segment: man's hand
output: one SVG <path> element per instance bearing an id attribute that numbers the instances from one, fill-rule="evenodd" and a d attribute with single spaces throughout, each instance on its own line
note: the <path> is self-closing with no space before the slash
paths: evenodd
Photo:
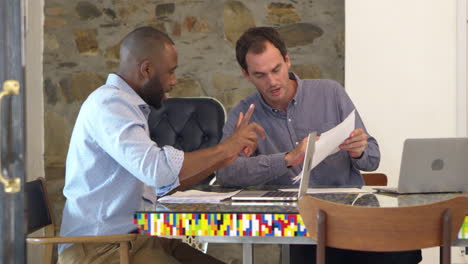
<path id="1" fill-rule="evenodd" d="M 299 144 L 291 151 L 285 154 L 285 160 L 286 166 L 296 166 L 303 163 L 305 155 L 306 145 L 307 147 L 307 141 L 308 137 L 303 138 Z"/>
<path id="2" fill-rule="evenodd" d="M 240 112 L 237 120 L 235 128 L 235 132 L 242 126 L 248 125 L 248 121 L 250 120 L 251 116 L 253 113 L 255 106 L 254 104 L 251 104 L 244 117 L 243 112 Z M 250 150 L 246 147 L 241 151 L 248 157 L 254 152 L 250 152 L 253 151 L 256 149 L 257 145 L 255 145 L 255 149 L 251 150 Z"/>
<path id="3" fill-rule="evenodd" d="M 265 131 L 261 126 L 254 122 L 248 123 L 253 113 L 254 109 L 253 103 L 249 108 L 245 115 L 241 112 L 239 115 L 234 133 L 221 143 L 229 153 L 229 158 L 225 161 L 223 165 L 227 165 L 234 161 L 242 151 L 248 158 L 252 153 L 253 154 L 257 147 L 257 141 L 259 135 L 263 140 L 265 137 Z"/>
<path id="4" fill-rule="evenodd" d="M 291 151 L 285 154 L 285 162 L 286 166 L 295 166 L 299 165 L 303 163 L 305 157 L 305 153 L 307 145 L 307 141 L 308 137 L 303 138 L 300 143 Z M 318 135 L 314 140 L 318 141 L 320 137 Z"/>
<path id="5" fill-rule="evenodd" d="M 194 184 L 206 178 L 207 175 L 218 169 L 226 166 L 233 162 L 238 156 L 242 152 L 249 156 L 256 150 L 258 137 L 265 138 L 265 133 L 263 128 L 259 125 L 255 123 L 248 124 L 254 110 L 254 106 L 252 104 L 246 114 L 240 113 L 234 133 L 219 144 L 215 146 L 191 152 L 186 152 L 184 155 L 184 160 L 179 174 L 180 188 L 185 188 Z"/>
<path id="6" fill-rule="evenodd" d="M 348 151 L 349 155 L 353 158 L 360 158 L 365 150 L 368 144 L 367 140 L 369 136 L 366 134 L 362 128 L 358 128 L 358 129 L 353 130 L 350 135 L 339 147 L 340 149 Z"/>

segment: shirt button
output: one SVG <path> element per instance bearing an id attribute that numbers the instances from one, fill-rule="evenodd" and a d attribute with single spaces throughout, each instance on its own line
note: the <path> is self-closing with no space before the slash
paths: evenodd
<path id="1" fill-rule="evenodd" d="M 300 142 L 295 142 L 296 145 L 300 144 L 298 143 Z"/>
<path id="2" fill-rule="evenodd" d="M 289 122 L 291 122 L 291 119 L 288 119 Z"/>
<path id="3" fill-rule="evenodd" d="M 294 105 L 297 105 L 297 101 L 296 102 L 295 100 Z"/>

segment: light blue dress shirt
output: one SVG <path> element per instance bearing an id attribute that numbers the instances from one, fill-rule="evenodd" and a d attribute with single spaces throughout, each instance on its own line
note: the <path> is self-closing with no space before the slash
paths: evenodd
<path id="1" fill-rule="evenodd" d="M 106 235 L 127 233 L 135 229 L 133 222 L 134 212 L 143 206 L 142 193 L 151 186 L 153 195 L 166 193 L 179 185 L 178 175 L 183 163 L 184 153 L 169 146 L 160 148 L 149 138 L 148 117 L 151 109 L 125 81 L 115 74 L 109 74 L 106 84 L 93 92 L 82 105 L 73 130 L 66 163 L 66 172 L 65 185 L 63 193 L 67 199 L 63 214 L 60 236 Z M 59 253 L 71 245 L 67 244 L 59 246 Z"/>

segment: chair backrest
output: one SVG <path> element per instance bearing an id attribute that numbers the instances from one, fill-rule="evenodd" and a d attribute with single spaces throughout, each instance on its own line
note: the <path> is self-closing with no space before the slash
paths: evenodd
<path id="1" fill-rule="evenodd" d="M 314 240 L 322 240 L 326 246 L 344 249 L 371 251 L 404 251 L 439 246 L 443 244 L 443 222 L 442 218 L 447 215 L 447 208 L 451 218 L 450 223 L 451 229 L 448 234 L 450 241 L 455 239 L 465 215 L 468 213 L 468 197 L 461 196 L 435 203 L 415 206 L 388 208 L 376 208 L 346 205 L 322 200 L 309 196 L 305 196 L 300 199 L 298 206 L 299 211 L 309 233 Z M 320 238 L 318 225 L 324 226 L 325 236 Z M 325 215 L 325 220 L 317 220 L 319 215 Z"/>
<path id="2" fill-rule="evenodd" d="M 48 197 L 47 190 L 45 186 L 45 178 L 38 178 L 38 179 L 25 183 L 26 210 L 28 226 L 27 233 L 29 234 L 50 225 L 54 225 L 54 220 Z"/>
<path id="3" fill-rule="evenodd" d="M 362 173 L 362 176 L 364 181 L 364 185 L 371 186 L 387 186 L 387 181 L 388 183 L 387 177 L 385 174 L 381 173 Z"/>
<path id="4" fill-rule="evenodd" d="M 171 98 L 165 101 L 160 109 L 153 108 L 148 120 L 150 131 L 150 137 L 161 147 L 165 145 L 172 146 L 183 151 L 188 152 L 209 147 L 218 144 L 222 137 L 222 131 L 225 120 L 225 112 L 224 108 L 220 102 L 212 98 Z"/>
<path id="5" fill-rule="evenodd" d="M 158 109 L 152 108 L 148 121 L 151 139 L 161 147 L 168 145 L 185 152 L 189 152 L 209 147 L 218 144 L 222 137 L 226 114 L 225 110 L 222 104 L 214 98 L 204 97 L 199 97 L 195 98 L 170 98 L 163 103 L 162 107 Z M 208 184 L 214 177 L 214 173 L 197 184 Z"/>
<path id="6" fill-rule="evenodd" d="M 46 180 L 42 177 L 40 177 L 35 180 L 25 183 L 26 210 L 26 214 L 28 226 L 27 233 L 30 234 L 43 228 L 45 237 L 55 237 L 55 224 L 53 211 L 50 202 L 46 186 Z M 57 252 L 54 244 L 48 244 L 44 246 L 43 263 L 49 264 L 50 263 L 56 263 L 57 257 Z"/>

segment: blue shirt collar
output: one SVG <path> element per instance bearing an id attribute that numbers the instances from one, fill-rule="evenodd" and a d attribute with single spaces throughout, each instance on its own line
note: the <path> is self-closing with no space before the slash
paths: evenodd
<path id="1" fill-rule="evenodd" d="M 291 102 L 290 101 L 290 105 L 292 103 L 299 102 L 299 100 L 302 96 L 302 92 L 303 90 L 302 85 L 303 87 L 303 82 L 295 73 L 291 72 L 289 73 L 289 77 L 291 80 L 295 80 L 297 82 L 297 86 L 296 93 Z"/>
<path id="2" fill-rule="evenodd" d="M 147 119 L 151 110 L 148 104 L 136 93 L 134 89 L 127 84 L 125 80 L 120 77 L 119 75 L 112 73 L 110 75 L 109 73 L 106 83 L 107 85 L 112 86 L 127 93 L 128 94 L 136 101 L 136 105 L 138 105 L 139 109 L 143 112 Z"/>

